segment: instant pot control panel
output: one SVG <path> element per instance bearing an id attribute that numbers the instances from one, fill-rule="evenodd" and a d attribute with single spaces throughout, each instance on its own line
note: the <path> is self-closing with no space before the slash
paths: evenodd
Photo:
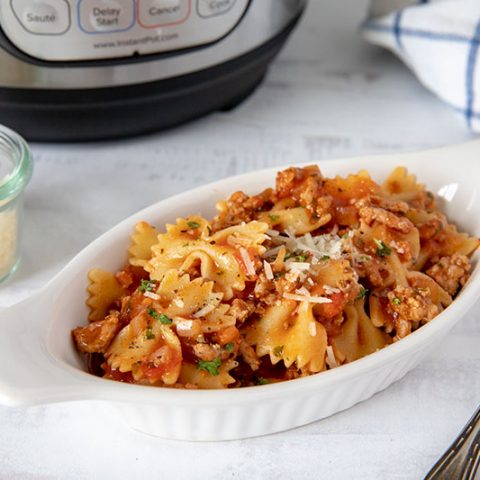
<path id="1" fill-rule="evenodd" d="M 86 61 L 165 52 L 204 45 L 216 41 L 230 32 L 240 20 L 248 6 L 250 0 L 0 0 L 0 17 L 1 27 L 5 35 L 16 48 L 34 58 L 47 61 Z"/>

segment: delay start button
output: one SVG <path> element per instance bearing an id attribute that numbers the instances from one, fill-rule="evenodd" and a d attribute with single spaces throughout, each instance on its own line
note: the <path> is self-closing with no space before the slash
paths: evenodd
<path id="1" fill-rule="evenodd" d="M 228 12 L 234 5 L 236 0 L 197 0 L 197 7 L 198 15 L 205 18 L 211 17 L 223 14 Z"/>
<path id="2" fill-rule="evenodd" d="M 15 16 L 21 25 L 30 33 L 42 35 L 57 35 L 65 33 L 70 27 L 70 7 L 66 0 L 10 0 L 10 4 Z"/>
<path id="3" fill-rule="evenodd" d="M 78 4 L 78 20 L 81 29 L 88 33 L 108 33 L 128 30 L 134 24 L 135 10 L 134 0 L 80 0 Z"/>
<path id="4" fill-rule="evenodd" d="M 138 21 L 141 26 L 148 28 L 158 27 L 181 23 L 185 21 L 190 16 L 190 0 L 138 0 Z"/>

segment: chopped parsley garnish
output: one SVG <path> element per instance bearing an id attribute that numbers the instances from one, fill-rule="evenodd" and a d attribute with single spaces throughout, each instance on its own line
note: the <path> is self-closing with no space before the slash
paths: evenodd
<path id="1" fill-rule="evenodd" d="M 264 385 L 269 383 L 268 379 L 267 379 L 263 377 L 257 377 L 254 379 L 254 383 L 257 385 Z"/>
<path id="2" fill-rule="evenodd" d="M 356 299 L 356 300 L 360 300 L 365 298 L 367 295 L 369 291 L 369 290 L 363 287 L 361 287 L 360 291 L 357 296 Z"/>
<path id="3" fill-rule="evenodd" d="M 397 306 L 401 304 L 401 299 L 397 297 L 394 297 L 392 300 L 392 304 L 396 305 Z"/>
<path id="4" fill-rule="evenodd" d="M 328 255 L 324 255 L 319 259 L 323 261 L 331 259 L 330 258 L 330 256 Z"/>
<path id="5" fill-rule="evenodd" d="M 167 315 L 162 313 L 158 315 L 157 320 L 160 321 L 161 324 L 167 325 L 172 324 L 172 319 L 167 316 Z"/>
<path id="6" fill-rule="evenodd" d="M 302 253 L 298 255 L 297 255 L 296 259 L 300 262 L 305 262 L 307 259 L 307 254 L 303 253 Z"/>
<path id="7" fill-rule="evenodd" d="M 233 342 L 230 342 L 226 344 L 225 343 L 224 347 L 227 352 L 232 353 L 234 350 L 235 346 Z"/>
<path id="8" fill-rule="evenodd" d="M 190 229 L 196 229 L 200 227 L 200 224 L 198 222 L 194 221 L 188 221 L 187 224 Z"/>
<path id="9" fill-rule="evenodd" d="M 163 324 L 166 325 L 172 324 L 172 319 L 170 318 L 165 314 L 156 312 L 152 307 L 148 307 L 148 314 L 153 318 Z"/>
<path id="10" fill-rule="evenodd" d="M 153 334 L 151 326 L 146 329 L 146 339 L 151 340 L 151 339 L 155 339 L 155 335 Z"/>
<path id="11" fill-rule="evenodd" d="M 216 359 L 211 361 L 201 360 L 198 361 L 197 365 L 197 369 L 205 371 L 209 373 L 213 376 L 218 376 L 220 372 L 219 373 L 219 368 L 221 364 L 221 362 L 220 358 L 216 358 Z"/>
<path id="12" fill-rule="evenodd" d="M 142 279 L 138 288 L 139 291 L 142 292 L 151 292 L 153 291 L 155 286 L 155 282 L 147 280 Z"/>
<path id="13" fill-rule="evenodd" d="M 296 250 L 295 252 L 289 252 L 285 254 L 284 259 L 285 260 L 289 260 L 287 259 L 293 258 L 299 262 L 304 262 L 308 259 L 308 255 L 307 253 L 300 250 Z"/>
<path id="14" fill-rule="evenodd" d="M 278 215 L 273 214 L 269 214 L 269 219 L 273 222 L 274 222 L 280 219 L 280 216 Z"/>
<path id="15" fill-rule="evenodd" d="M 284 349 L 284 345 L 282 345 L 274 347 L 273 352 L 275 356 L 280 357 L 282 354 Z"/>
<path id="16" fill-rule="evenodd" d="M 375 244 L 377 245 L 377 249 L 376 254 L 381 257 L 385 257 L 391 254 L 392 253 L 392 249 L 381 240 L 375 239 L 374 240 Z"/>
<path id="17" fill-rule="evenodd" d="M 280 271 L 282 272 L 278 272 L 274 273 L 274 278 L 276 279 L 280 278 L 285 275 L 286 272 L 284 271 Z"/>

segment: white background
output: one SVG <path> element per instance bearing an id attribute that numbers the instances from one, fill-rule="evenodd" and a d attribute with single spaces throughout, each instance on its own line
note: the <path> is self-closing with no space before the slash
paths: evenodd
<path id="1" fill-rule="evenodd" d="M 357 30 L 365 14 L 365 0 L 311 0 L 307 13 L 260 88 L 234 112 L 218 113 L 171 131 L 132 140 L 82 145 L 32 145 L 36 171 L 27 192 L 23 262 L 18 272 L 0 288 L 0 307 L 12 304 L 40 287 L 85 245 L 125 217 L 139 209 L 168 196 L 209 181 L 264 166 L 289 164 L 364 153 L 410 150 L 464 141 L 472 138 L 461 120 L 416 81 L 412 74 L 391 55 L 364 43 Z M 18 409 L 0 408 L 0 478 L 18 480 L 139 478 L 208 479 L 420 479 L 460 430 L 480 400 L 479 304 L 452 332 L 448 339 L 414 371 L 385 391 L 343 413 L 299 429 L 262 438 L 222 443 L 185 443 L 153 438 L 131 430 L 102 405 L 84 402 Z"/>

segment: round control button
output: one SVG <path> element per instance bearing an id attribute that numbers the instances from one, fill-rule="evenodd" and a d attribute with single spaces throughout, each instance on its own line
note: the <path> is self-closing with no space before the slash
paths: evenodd
<path id="1" fill-rule="evenodd" d="M 70 8 L 68 3 L 64 0 L 43 0 L 39 1 L 23 0 L 11 0 L 10 5 L 17 19 L 23 27 L 29 32 L 34 34 L 51 35 L 56 35 L 65 33 L 70 28 Z"/>
<path id="2" fill-rule="evenodd" d="M 190 13 L 190 0 L 138 0 L 138 20 L 141 26 L 146 27 L 158 27 L 173 24 L 180 23 L 186 20 Z"/>
<path id="3" fill-rule="evenodd" d="M 134 23 L 134 0 L 80 0 L 78 4 L 78 17 L 80 28 L 88 33 L 105 33 L 123 31 L 128 30 Z"/>
<path id="4" fill-rule="evenodd" d="M 234 5 L 236 0 L 197 0 L 197 9 L 199 16 L 206 18 L 223 14 L 229 11 Z"/>

